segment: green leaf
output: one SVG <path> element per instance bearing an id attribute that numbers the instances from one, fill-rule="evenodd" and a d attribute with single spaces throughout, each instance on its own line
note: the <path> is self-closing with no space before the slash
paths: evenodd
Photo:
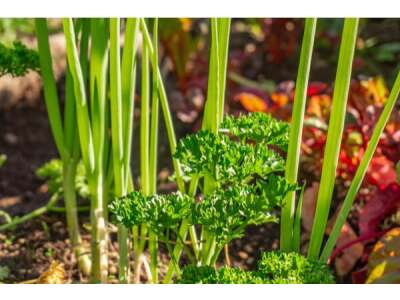
<path id="1" fill-rule="evenodd" d="M 29 71 L 40 71 L 39 57 L 38 53 L 34 50 L 28 49 L 25 45 L 18 41 L 14 41 L 12 47 L 6 47 L 4 44 L 0 43 L 0 77 L 8 74 L 14 77 L 23 76 Z"/>
<path id="2" fill-rule="evenodd" d="M 308 259 L 300 254 L 295 252 L 272 251 L 263 253 L 261 259 L 258 263 L 258 269 L 264 278 L 269 278 L 272 283 L 305 283 L 309 284 L 324 283 L 335 283 L 334 277 L 331 271 L 327 265 L 316 260 Z"/>
<path id="3" fill-rule="evenodd" d="M 182 276 L 178 279 L 176 283 L 181 284 L 272 284 L 318 284 L 316 283 L 330 284 L 335 283 L 334 276 L 328 266 L 318 261 L 310 260 L 299 254 L 292 252 L 288 253 L 277 251 L 263 253 L 261 259 L 258 263 L 258 268 L 254 271 L 247 271 L 236 268 L 230 268 L 224 267 L 218 270 L 208 266 L 196 266 L 190 265 L 183 268 Z"/>
<path id="4" fill-rule="evenodd" d="M 273 209 L 281 205 L 284 198 L 288 191 L 296 187 L 288 185 L 283 177 L 275 176 L 270 176 L 267 181 L 258 181 L 256 185 L 240 185 L 230 186 L 225 189 L 217 189 L 212 193 L 205 196 L 203 200 L 195 205 L 192 216 L 192 223 L 198 225 L 204 225 L 215 237 L 217 243 L 220 247 L 234 239 L 242 236 L 246 227 L 251 224 L 256 225 L 262 224 L 268 222 L 276 222 L 277 218 L 272 213 Z"/>
<path id="5" fill-rule="evenodd" d="M 193 198 L 179 192 L 166 195 L 158 195 L 146 196 L 140 192 L 136 191 L 115 200 L 109 205 L 110 212 L 114 214 L 117 223 L 122 224 L 128 228 L 130 228 L 136 225 L 147 225 L 150 230 L 156 233 L 161 233 L 166 229 L 177 229 L 181 221 L 190 215 L 193 204 Z"/>
<path id="6" fill-rule="evenodd" d="M 178 279 L 176 283 L 181 284 L 255 284 L 268 283 L 260 277 L 257 272 L 245 271 L 238 268 L 230 268 L 224 267 L 218 270 L 208 266 L 196 266 L 190 265 L 184 267 L 181 278 Z"/>
<path id="7" fill-rule="evenodd" d="M 270 115 L 258 112 L 245 115 L 241 115 L 238 117 L 226 116 L 221 126 L 221 132 L 226 132 L 238 138 L 242 141 L 247 142 L 262 143 L 266 145 L 274 145 L 279 147 L 285 151 L 287 150 L 289 131 L 289 125 L 286 123 L 275 119 Z"/>
<path id="8" fill-rule="evenodd" d="M 243 183 L 248 182 L 255 177 L 259 177 L 263 178 L 272 173 L 281 172 L 284 170 L 284 160 L 278 153 L 268 148 L 264 143 L 257 143 L 255 146 L 244 142 L 235 142 L 225 135 L 216 135 L 208 131 L 201 130 L 197 133 L 186 137 L 180 140 L 174 156 L 181 161 L 183 171 L 185 175 L 193 176 L 196 175 L 201 177 L 210 176 L 213 178 L 218 186 L 234 183 Z"/>

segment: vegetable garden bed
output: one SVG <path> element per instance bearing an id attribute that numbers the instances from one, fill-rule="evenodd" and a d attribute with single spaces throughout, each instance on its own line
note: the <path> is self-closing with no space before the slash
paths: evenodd
<path id="1" fill-rule="evenodd" d="M 270 56 L 279 63 L 296 51 L 290 51 L 282 56 L 274 45 L 273 35 L 281 37 L 282 23 L 289 32 L 285 42 L 294 47 L 297 38 L 299 47 L 295 82 L 259 81 L 247 78 L 247 63 L 257 48 L 252 43 L 241 54 L 236 46 L 231 47 L 231 32 L 240 33 L 240 20 L 221 18 L 200 21 L 201 33 L 190 32 L 195 27 L 190 20 L 126 19 L 65 19 L 60 23 L 65 39 L 66 66 L 64 75 L 58 83 L 53 70 L 54 58 L 49 42 L 49 22 L 43 18 L 34 20 L 37 43 L 37 52 L 17 43 L 2 47 L 1 73 L 20 77 L 28 71 L 40 73 L 43 84 L 43 99 L 35 106 L 10 108 L 0 114 L 0 124 L 5 130 L 1 147 L 1 168 L 0 281 L 35 283 L 91 282 L 96 283 L 118 282 L 123 283 L 284 283 L 397 282 L 399 277 L 395 254 L 400 193 L 395 168 L 398 158 L 398 108 L 396 104 L 400 89 L 400 75 L 395 72 L 389 89 L 382 77 L 351 79 L 354 63 L 358 57 L 360 19 L 344 19 L 337 34 L 338 55 L 331 68 L 336 70 L 334 84 L 309 81 L 315 48 L 317 19 L 301 21 L 274 20 L 264 35 Z M 169 62 L 175 73 L 168 77 L 165 68 Z M 263 20 L 249 20 L 248 24 L 262 26 Z M 23 122 L 14 123 L 19 116 L 33 116 Z"/>

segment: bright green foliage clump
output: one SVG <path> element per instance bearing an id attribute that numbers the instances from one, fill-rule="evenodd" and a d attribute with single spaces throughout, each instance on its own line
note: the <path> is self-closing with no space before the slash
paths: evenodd
<path id="1" fill-rule="evenodd" d="M 14 42 L 12 47 L 7 47 L 0 42 L 0 76 L 4 75 L 9 74 L 16 77 L 25 75 L 29 70 L 35 71 L 39 71 L 40 67 L 39 62 L 39 57 L 37 52 L 28 48 L 20 42 Z"/>
<path id="2" fill-rule="evenodd" d="M 196 205 L 191 223 L 204 225 L 207 231 L 213 234 L 219 248 L 233 239 L 242 236 L 246 227 L 252 224 L 257 225 L 268 222 L 273 222 L 277 220 L 272 214 L 273 209 L 282 205 L 285 197 L 288 192 L 296 189 L 296 185 L 289 184 L 283 176 L 285 162 L 282 156 L 269 146 L 274 145 L 283 149 L 287 148 L 288 136 L 288 124 L 274 119 L 269 115 L 257 113 L 234 117 L 227 116 L 222 124 L 221 132 L 228 134 L 215 134 L 206 130 L 202 130 L 197 133 L 181 139 L 178 144 L 175 156 L 182 164 L 183 171 L 186 177 L 205 178 L 211 179 L 214 187 L 212 192 L 206 192 L 203 200 Z"/>
<path id="3" fill-rule="evenodd" d="M 259 260 L 257 271 L 245 271 L 238 268 L 228 268 L 224 267 L 218 270 L 214 268 L 207 266 L 198 267 L 194 266 L 188 266 L 183 269 L 182 276 L 176 283 L 189 284 L 201 283 L 206 284 L 257 284 L 261 283 L 268 284 L 316 284 L 320 283 L 327 284 L 335 283 L 334 275 L 327 265 L 318 261 L 310 260 L 303 256 L 294 252 L 288 253 L 277 251 L 272 252 L 264 252 L 260 261 Z"/>
<path id="4" fill-rule="evenodd" d="M 182 219 L 190 215 L 193 204 L 193 200 L 188 196 L 178 192 L 166 195 L 159 195 L 145 196 L 140 192 L 136 191 L 114 201 L 109 206 L 111 212 L 115 214 L 117 222 L 124 224 L 128 229 L 136 225 L 147 225 L 154 233 L 160 233 L 165 229 L 176 229 Z"/>
<path id="5" fill-rule="evenodd" d="M 235 238 L 241 237 L 246 227 L 251 224 L 257 225 L 278 220 L 271 213 L 273 209 L 281 205 L 288 191 L 293 190 L 297 187 L 288 183 L 283 176 L 284 160 L 279 153 L 267 146 L 276 142 L 284 148 L 287 143 L 287 135 L 288 127 L 286 123 L 280 122 L 267 115 L 259 114 L 251 114 L 237 118 L 227 117 L 225 124 L 228 131 L 241 139 L 235 140 L 224 134 L 214 134 L 210 131 L 202 130 L 197 133 L 181 139 L 174 155 L 181 162 L 185 176 L 190 177 L 195 176 L 199 178 L 209 176 L 214 180 L 215 188 L 213 192 L 205 195 L 202 201 L 196 203 L 195 199 L 177 192 L 169 195 L 154 195 L 146 197 L 139 192 L 134 192 L 113 202 L 110 206 L 110 211 L 116 215 L 116 220 L 129 228 L 134 225 L 147 224 L 152 231 L 159 231 L 163 228 L 176 228 L 181 220 L 187 220 L 194 225 L 204 225 L 215 237 L 217 244 L 221 246 Z M 253 121 L 254 129 L 250 128 Z M 244 130 L 239 131 L 242 125 Z"/>
<path id="6" fill-rule="evenodd" d="M 227 132 L 243 141 L 251 141 L 257 143 L 261 143 L 269 145 L 274 145 L 279 147 L 286 152 L 289 138 L 289 124 L 284 122 L 278 121 L 268 114 L 258 112 L 247 115 L 241 115 L 237 118 L 230 116 L 226 116 L 221 126 L 223 132 Z"/>
<path id="7" fill-rule="evenodd" d="M 53 159 L 46 163 L 36 170 L 36 175 L 40 178 L 46 180 L 48 188 L 50 194 L 57 194 L 61 196 L 63 193 L 63 168 L 62 161 L 58 159 Z M 86 199 L 89 197 L 89 188 L 88 186 L 86 172 L 82 162 L 80 162 L 77 167 L 75 179 L 75 189 L 79 196 Z"/>
<path id="8" fill-rule="evenodd" d="M 273 283 L 334 283 L 335 282 L 333 274 L 326 264 L 316 260 L 308 259 L 300 254 L 295 252 L 289 252 L 289 253 L 278 251 L 273 252 L 267 252 L 263 253 L 262 257 L 258 264 L 258 269 L 264 278 L 270 278 L 272 284 Z"/>
<path id="9" fill-rule="evenodd" d="M 284 170 L 284 160 L 280 155 L 271 149 L 267 148 L 265 144 L 259 143 L 254 146 L 244 142 L 235 142 L 225 135 L 216 135 L 208 131 L 200 131 L 197 133 L 181 139 L 178 145 L 175 157 L 181 161 L 184 174 L 189 177 L 196 175 L 202 177 L 207 175 L 213 177 L 219 186 L 230 183 L 248 182 L 256 176 L 264 177 L 273 172 L 279 172 Z"/>
<path id="10" fill-rule="evenodd" d="M 243 235 L 245 227 L 249 225 L 257 225 L 269 222 L 273 222 L 277 220 L 271 212 L 273 208 L 280 204 L 282 199 L 271 194 L 273 183 L 284 179 L 275 176 L 269 178 L 267 182 L 261 181 L 257 182 L 257 185 L 238 185 L 216 190 L 211 194 L 204 197 L 204 200 L 195 205 L 192 221 L 193 224 L 200 224 L 206 226 L 208 231 L 215 235 L 217 244 L 222 245 L 231 241 L 232 239 L 239 238 Z M 288 190 L 287 184 L 283 189 Z"/>
<path id="11" fill-rule="evenodd" d="M 181 276 L 176 282 L 176 283 L 181 284 L 193 284 L 197 283 L 210 284 L 215 284 L 219 283 L 218 272 L 216 269 L 208 266 L 202 266 L 198 267 L 193 265 L 188 265 L 183 268 Z"/>
<path id="12" fill-rule="evenodd" d="M 175 282 L 181 284 L 246 284 L 250 284 L 267 283 L 259 276 L 258 272 L 246 271 L 242 270 L 238 268 L 232 268 L 224 267 L 218 270 L 214 268 L 208 266 L 204 266 L 198 267 L 191 265 L 184 268 L 180 279 Z"/>
<path id="13" fill-rule="evenodd" d="M 146 225 L 153 231 L 158 233 L 167 228 L 176 229 L 180 222 L 185 219 L 189 220 L 192 225 L 206 225 L 209 232 L 215 234 L 217 243 L 221 245 L 227 243 L 233 239 L 241 237 L 246 226 L 276 221 L 276 217 L 270 211 L 281 203 L 284 194 L 290 188 L 282 177 L 271 176 L 265 181 L 258 181 L 256 185 L 231 186 L 226 189 L 219 189 L 208 195 L 201 201 L 196 203 L 194 199 L 179 192 L 166 195 L 160 195 L 144 196 L 141 192 L 135 191 L 110 203 L 109 209 L 115 216 L 117 222 L 124 224 L 127 228 L 142 224 Z"/>
<path id="14" fill-rule="evenodd" d="M 237 118 L 227 117 L 225 122 L 226 128 L 222 131 L 229 134 L 216 134 L 205 129 L 179 140 L 174 157 L 180 162 L 185 178 L 198 181 L 203 195 L 200 201 L 196 200 L 193 192 L 190 197 L 179 192 L 166 195 L 145 196 L 140 192 L 135 192 L 115 200 L 109 207 L 117 222 L 129 228 L 136 225 L 146 225 L 148 229 L 162 237 L 164 229 L 171 229 L 178 233 L 181 222 L 202 228 L 206 237 L 200 242 L 204 245 L 201 261 L 201 265 L 214 265 L 224 245 L 243 235 L 247 226 L 278 221 L 273 214 L 274 209 L 281 206 L 288 192 L 297 189 L 296 184 L 289 184 L 283 175 L 285 162 L 278 149 L 269 146 L 277 146 L 284 149 L 287 145 L 288 124 L 278 121 L 267 115 L 257 114 L 251 114 Z M 199 243 L 191 241 L 195 246 Z M 195 252 L 196 259 L 200 256 Z M 185 239 L 178 234 L 178 238 Z"/>

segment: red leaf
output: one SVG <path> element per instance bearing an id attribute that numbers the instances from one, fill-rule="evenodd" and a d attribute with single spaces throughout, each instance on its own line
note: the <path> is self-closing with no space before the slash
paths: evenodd
<path id="1" fill-rule="evenodd" d="M 328 86 L 326 83 L 318 82 L 313 82 L 309 84 L 307 91 L 307 96 L 310 97 L 315 95 L 319 95 L 323 93 L 327 90 Z"/>
<path id="2" fill-rule="evenodd" d="M 375 156 L 371 161 L 368 171 L 367 175 L 367 179 L 371 184 L 376 185 L 381 188 L 384 188 L 389 185 L 396 182 L 397 180 L 396 172 L 394 167 L 394 163 L 386 158 L 387 157 L 382 155 L 380 156 Z"/>
<path id="3" fill-rule="evenodd" d="M 400 187 L 397 183 L 393 183 L 384 188 L 379 188 L 360 211 L 359 216 L 359 221 L 360 235 L 368 234 L 372 232 L 376 232 L 379 228 L 379 226 L 385 218 L 395 212 L 400 208 Z"/>
<path id="4" fill-rule="evenodd" d="M 265 100 L 254 94 L 246 92 L 242 92 L 235 96 L 235 99 L 238 99 L 242 105 L 247 111 L 252 112 L 266 112 L 268 108 L 268 106 Z"/>
<path id="5" fill-rule="evenodd" d="M 368 271 L 367 267 L 366 266 L 361 269 L 354 272 L 352 272 L 352 283 L 357 284 L 361 284 L 365 283 L 366 279 L 367 279 Z"/>

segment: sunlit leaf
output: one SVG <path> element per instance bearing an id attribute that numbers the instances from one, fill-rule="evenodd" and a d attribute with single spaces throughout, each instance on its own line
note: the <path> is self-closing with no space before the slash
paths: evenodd
<path id="1" fill-rule="evenodd" d="M 369 276 L 366 283 L 400 283 L 400 228 L 398 227 L 391 230 L 384 235 L 374 246 L 369 258 L 368 264 Z"/>
<path id="2" fill-rule="evenodd" d="M 265 100 L 254 94 L 246 92 L 242 92 L 235 96 L 235 98 L 239 100 L 242 105 L 247 111 L 252 112 L 267 112 L 268 108 L 268 106 Z"/>

